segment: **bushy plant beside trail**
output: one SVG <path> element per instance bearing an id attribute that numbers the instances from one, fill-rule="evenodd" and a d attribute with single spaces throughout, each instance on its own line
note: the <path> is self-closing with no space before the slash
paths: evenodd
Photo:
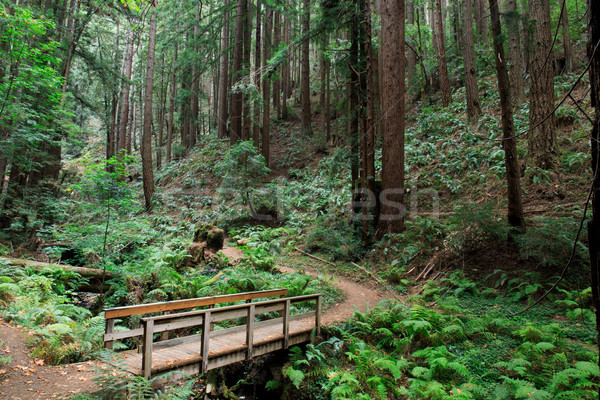
<path id="1" fill-rule="evenodd" d="M 590 348 L 594 340 L 591 323 L 587 327 L 588 335 L 584 342 L 577 338 L 582 336 L 565 327 L 576 323 L 557 323 L 551 308 L 538 312 L 529 312 L 523 316 L 509 316 L 521 306 L 519 302 L 480 302 L 478 297 L 464 290 L 456 297 L 443 298 L 437 294 L 438 309 L 431 308 L 418 296 L 411 307 L 388 300 L 367 313 L 355 312 L 354 317 L 344 324 L 330 328 L 326 333 L 328 339 L 318 344 L 292 348 L 290 362 L 283 368 L 284 382 L 269 382 L 268 388 L 288 398 L 302 399 L 317 398 L 345 399 L 358 398 L 385 399 L 399 397 L 418 399 L 592 399 L 596 398 L 600 377 L 597 353 Z M 471 286 L 471 282 L 464 280 L 450 286 Z"/>
<path id="2" fill-rule="evenodd" d="M 65 271 L 58 268 L 50 268 L 40 271 L 24 270 L 6 265 L 0 262 L 0 298 L 4 299 L 0 307 L 0 314 L 4 320 L 14 322 L 30 330 L 30 343 L 33 347 L 32 356 L 43 359 L 47 364 L 56 364 L 83 361 L 97 356 L 103 347 L 102 335 L 104 331 L 104 317 L 94 315 L 87 309 L 74 305 L 74 290 L 83 279 L 78 274 L 70 272 L 65 277 Z"/>

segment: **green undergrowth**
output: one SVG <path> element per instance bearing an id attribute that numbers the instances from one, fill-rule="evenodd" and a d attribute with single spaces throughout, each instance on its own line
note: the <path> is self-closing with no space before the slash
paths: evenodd
<path id="1" fill-rule="evenodd" d="M 267 387 L 284 398 L 305 399 L 379 399 L 396 398 L 421 399 L 596 399 L 600 376 L 597 351 L 594 347 L 595 340 L 593 319 L 588 315 L 568 313 L 578 307 L 569 302 L 574 297 L 587 297 L 586 293 L 563 293 L 554 301 L 517 315 L 524 305 L 501 294 L 494 297 L 482 296 L 476 283 L 464 277 L 445 284 L 453 295 L 434 294 L 413 296 L 411 304 L 404 305 L 394 301 L 386 301 L 366 313 L 355 312 L 354 317 L 343 324 L 328 328 L 324 342 L 292 349 L 289 361 L 283 369 L 284 382 L 268 382 Z"/>

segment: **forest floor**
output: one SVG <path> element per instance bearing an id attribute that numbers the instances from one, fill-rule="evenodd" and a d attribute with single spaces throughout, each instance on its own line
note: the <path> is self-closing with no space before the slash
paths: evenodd
<path id="1" fill-rule="evenodd" d="M 11 362 L 0 369 L 0 399 L 15 400 L 40 399 L 55 399 L 66 398 L 76 393 L 93 390 L 95 386 L 93 379 L 95 375 L 95 363 L 88 362 L 58 366 L 45 366 L 43 360 L 31 358 L 30 350 L 26 344 L 28 334 L 20 327 L 8 324 L 0 319 L 0 356 L 12 358 Z"/>
<path id="2" fill-rule="evenodd" d="M 93 391 L 96 386 L 94 379 L 99 364 L 95 362 L 88 362 L 58 366 L 52 366 L 44 365 L 43 361 L 33 358 L 27 344 L 27 332 L 20 327 L 8 324 L 0 319 L 0 356 L 11 356 L 12 360 L 8 365 L 0 368 L 0 399 L 12 400 L 45 399 L 56 399 L 67 398 L 73 394 Z M 322 322 L 326 324 L 343 321 L 351 317 L 355 309 L 363 312 L 387 297 L 384 293 L 377 289 L 341 276 L 332 276 L 312 268 L 300 271 L 317 279 L 331 279 L 334 286 L 343 292 L 345 299 L 331 307 L 323 314 Z M 239 248 L 226 246 L 221 250 L 232 262 L 236 262 L 245 255 Z M 279 269 L 284 273 L 294 273 L 298 269 L 280 264 Z"/>

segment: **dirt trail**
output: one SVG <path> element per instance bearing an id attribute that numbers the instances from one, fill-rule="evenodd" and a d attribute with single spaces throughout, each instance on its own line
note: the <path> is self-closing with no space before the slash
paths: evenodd
<path id="1" fill-rule="evenodd" d="M 95 375 L 94 364 L 90 362 L 60 366 L 46 366 L 39 360 L 35 360 L 30 357 L 30 352 L 26 344 L 27 333 L 21 328 L 10 325 L 0 319 L 0 356 L 11 356 L 12 360 L 8 365 L 0 366 L 0 399 L 12 400 L 57 399 L 66 398 L 77 393 L 94 391 L 95 386 L 93 379 Z M 346 294 L 346 299 L 330 308 L 322 317 L 322 323 L 331 323 L 343 321 L 351 317 L 355 309 L 364 312 L 367 307 L 374 307 L 380 301 L 388 297 L 382 292 L 365 286 L 346 278 L 327 274 L 308 269 L 302 272 L 317 279 L 332 278 L 335 286 Z M 238 260 L 245 255 L 239 248 L 226 246 L 222 251 L 232 262 Z M 285 273 L 298 272 L 293 267 L 279 266 L 280 270 Z"/>
<path id="2" fill-rule="evenodd" d="M 335 287 L 343 291 L 346 295 L 346 299 L 330 308 L 322 317 L 322 323 L 330 323 L 343 321 L 351 317 L 355 309 L 364 312 L 369 307 L 374 307 L 382 300 L 389 298 L 383 292 L 358 283 L 344 277 L 336 276 L 325 274 L 308 269 L 305 269 L 301 272 L 316 278 L 323 277 L 332 278 Z M 243 252 L 239 249 L 234 247 L 229 247 L 226 245 L 221 251 L 232 261 L 238 260 L 244 256 Z M 293 268 L 285 266 L 278 266 L 281 271 L 285 273 L 291 273 L 298 271 Z"/>
<path id="3" fill-rule="evenodd" d="M 27 335 L 21 328 L 9 325 L 0 320 L 0 356 L 6 357 L 11 355 L 12 359 L 8 365 L 0 365 L 0 399 L 14 400 L 43 399 L 55 399 L 66 398 L 74 394 L 94 390 L 94 380 L 93 363 L 81 363 L 62 366 L 50 366 L 44 365 L 42 360 L 34 360 L 29 355 L 29 350 L 25 344 Z"/>

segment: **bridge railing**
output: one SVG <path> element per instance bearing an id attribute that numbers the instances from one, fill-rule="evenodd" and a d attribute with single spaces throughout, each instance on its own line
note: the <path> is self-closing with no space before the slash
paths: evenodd
<path id="1" fill-rule="evenodd" d="M 266 298 L 278 296 L 283 298 L 288 294 L 288 289 L 274 289 L 268 290 L 198 298 L 171 301 L 136 305 L 112 308 L 105 309 L 105 324 L 104 346 L 108 349 L 112 349 L 114 341 L 143 336 L 143 327 L 133 329 L 119 332 L 115 332 L 115 320 L 134 315 L 143 315 L 155 313 L 159 313 L 168 314 L 176 311 L 205 306 L 212 308 L 216 305 L 241 301 L 252 302 L 252 300 L 260 298 Z M 166 335 L 162 337 L 165 339 Z"/>
<path id="2" fill-rule="evenodd" d="M 253 357 L 254 334 L 256 326 L 276 326 L 281 324 L 283 343 L 283 348 L 288 348 L 290 336 L 290 322 L 314 317 L 315 328 L 318 336 L 320 332 L 321 318 L 321 294 L 315 294 L 277 299 L 223 307 L 150 317 L 141 318 L 143 334 L 142 375 L 147 378 L 151 376 L 153 344 L 155 334 L 182 328 L 201 327 L 199 352 L 201 365 L 200 370 L 203 374 L 208 370 L 209 348 L 210 338 L 245 331 L 246 336 L 245 347 L 247 360 Z M 315 307 L 314 311 L 293 315 L 289 314 L 292 303 L 315 302 Z M 219 330 L 212 330 L 212 324 L 219 322 L 241 319 L 245 319 L 245 324 Z M 277 312 L 279 317 L 257 322 L 256 318 L 258 315 Z"/>

